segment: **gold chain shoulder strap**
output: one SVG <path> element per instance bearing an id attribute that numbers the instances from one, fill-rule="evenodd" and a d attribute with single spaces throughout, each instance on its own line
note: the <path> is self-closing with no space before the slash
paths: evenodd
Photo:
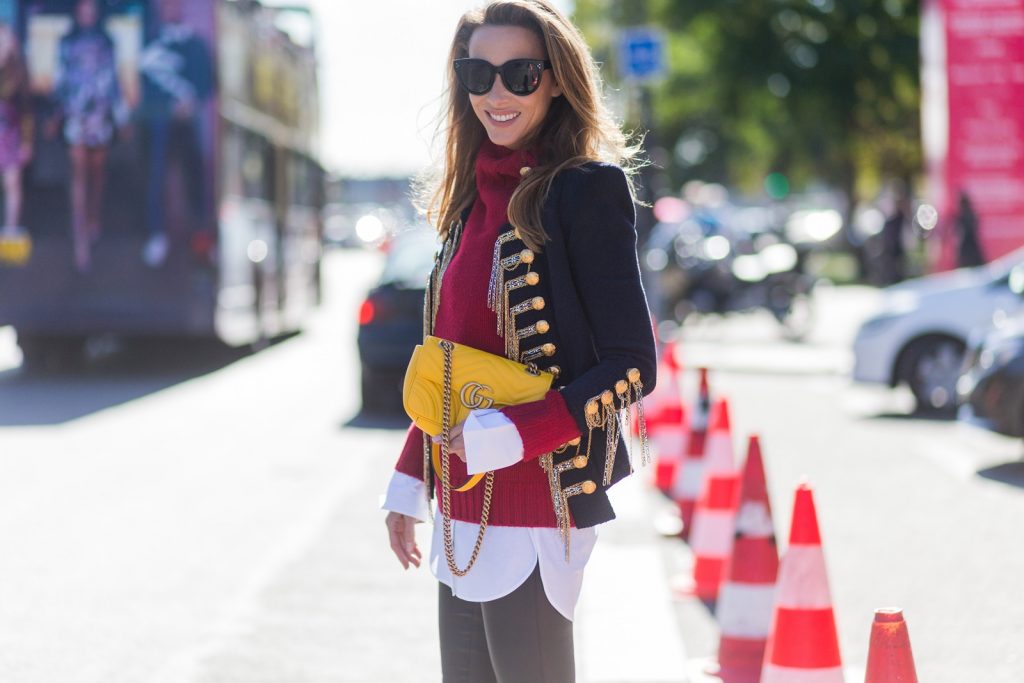
<path id="1" fill-rule="evenodd" d="M 494 475 L 493 471 L 487 473 L 486 477 L 480 526 L 473 552 L 467 565 L 463 570 L 459 568 L 456 561 L 452 529 L 451 506 L 451 492 L 449 463 L 452 374 L 452 363 L 453 343 L 443 339 L 440 343 L 443 350 L 444 363 L 443 386 L 441 459 L 441 465 L 443 537 L 446 558 L 449 569 L 453 575 L 461 577 L 466 575 L 474 565 L 479 555 L 488 523 L 492 496 Z"/>

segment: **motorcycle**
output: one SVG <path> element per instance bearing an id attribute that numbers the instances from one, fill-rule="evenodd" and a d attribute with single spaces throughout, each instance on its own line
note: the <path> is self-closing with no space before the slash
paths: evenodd
<path id="1" fill-rule="evenodd" d="M 698 316 L 723 315 L 761 310 L 769 311 L 779 324 L 784 337 L 794 341 L 802 339 L 810 332 L 814 319 L 811 295 L 817 279 L 807 273 L 805 266 L 810 247 L 791 243 L 781 230 L 768 229 L 760 231 L 728 230 L 711 216 L 689 216 L 678 224 L 658 224 L 644 248 L 647 267 L 655 276 L 660 299 L 661 320 L 672 319 L 681 325 Z"/>

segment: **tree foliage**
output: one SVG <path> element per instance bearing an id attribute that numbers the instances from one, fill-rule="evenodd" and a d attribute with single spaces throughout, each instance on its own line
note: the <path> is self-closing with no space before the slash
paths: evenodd
<path id="1" fill-rule="evenodd" d="M 695 177 L 751 188 L 759 187 L 767 172 L 782 171 L 798 186 L 821 181 L 853 193 L 854 189 L 869 190 L 888 177 L 914 178 L 920 167 L 918 0 L 599 0 L 577 0 L 576 17 L 601 58 L 614 63 L 615 27 L 646 23 L 661 26 L 669 33 L 670 74 L 653 88 L 653 126 L 657 138 L 669 151 L 667 169 L 677 183 Z M 615 81 L 614 64 L 606 64 L 605 77 Z"/>

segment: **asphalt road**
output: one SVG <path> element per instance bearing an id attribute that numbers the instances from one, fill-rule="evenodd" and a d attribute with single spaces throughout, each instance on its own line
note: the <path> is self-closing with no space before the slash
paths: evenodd
<path id="1" fill-rule="evenodd" d="M 304 333 L 255 354 L 219 353 L 191 345 L 120 354 L 75 374 L 31 378 L 18 371 L 10 330 L 0 329 L 0 677 L 6 683 L 437 681 L 435 583 L 426 569 L 404 573 L 387 551 L 378 500 L 403 437 L 402 424 L 360 418 L 354 335 L 357 304 L 380 267 L 374 255 L 338 252 L 326 264 L 327 302 Z M 751 430 L 762 434 L 777 531 L 784 538 L 795 484 L 805 475 L 815 488 L 845 662 L 853 675 L 865 662 L 872 609 L 893 604 L 905 608 L 921 680 L 996 683 L 1024 680 L 1021 520 L 1024 516 L 1024 470 L 1019 443 L 941 422 L 907 418 L 907 397 L 849 387 L 847 338 L 874 296 L 869 290 L 824 291 L 820 323 L 806 346 L 780 342 L 769 322 L 754 316 L 688 330 L 683 361 L 712 366 L 712 390 L 731 399 L 737 442 Z M 704 604 L 671 598 L 669 579 L 690 560 L 681 542 L 657 537 L 654 526 L 664 503 L 639 477 L 614 491 L 620 520 L 602 529 L 577 616 L 579 680 L 593 683 L 679 681 L 713 652 L 716 634 Z"/>
<path id="2" fill-rule="evenodd" d="M 913 402 L 908 392 L 852 386 L 846 374 L 851 362 L 848 341 L 876 296 L 868 289 L 823 290 L 819 298 L 819 324 L 806 346 L 780 342 L 770 321 L 756 316 L 715 323 L 685 332 L 682 355 L 685 361 L 712 366 L 712 392 L 730 398 L 737 447 L 751 432 L 761 435 L 776 531 L 784 548 L 796 484 L 806 477 L 814 489 L 848 681 L 863 680 L 873 609 L 897 605 L 905 610 L 920 679 L 936 682 L 972 681 L 1010 683 L 1024 680 L 1024 602 L 1020 585 L 1024 572 L 1024 546 L 1020 530 L 1024 512 L 1024 466 L 1021 443 L 953 422 L 917 418 L 909 412 Z M 718 634 L 705 606 L 685 599 L 677 604 L 691 659 L 713 656 Z M 669 548 L 674 568 L 685 567 L 690 558 L 679 543 Z M 687 391 L 695 392 L 693 372 L 686 374 Z"/>

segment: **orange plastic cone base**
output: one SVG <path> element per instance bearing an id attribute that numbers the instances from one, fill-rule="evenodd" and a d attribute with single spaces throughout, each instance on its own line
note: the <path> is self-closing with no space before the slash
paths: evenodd
<path id="1" fill-rule="evenodd" d="M 908 630 L 901 609 L 878 609 L 875 613 L 871 634 L 866 672 L 865 683 L 917 683 L 916 671 L 911 649 Z"/>

